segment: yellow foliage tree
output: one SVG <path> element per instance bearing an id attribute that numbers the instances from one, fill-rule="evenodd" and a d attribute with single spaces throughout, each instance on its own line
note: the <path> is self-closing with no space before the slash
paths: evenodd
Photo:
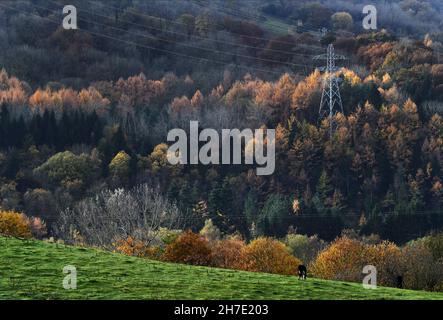
<path id="1" fill-rule="evenodd" d="M 169 164 L 167 157 L 168 151 L 168 145 L 163 143 L 156 146 L 155 147 L 152 153 L 150 154 L 149 159 L 151 163 L 152 169 L 154 172 L 158 172 L 161 168 L 168 166 Z"/>
<path id="2" fill-rule="evenodd" d="M 375 266 L 377 270 L 377 280 L 380 285 L 387 286 L 397 286 L 397 277 L 402 275 L 404 271 L 402 261 L 402 253 L 400 248 L 393 243 L 388 241 L 385 241 L 379 244 L 370 246 L 367 249 L 370 264 Z"/>
<path id="3" fill-rule="evenodd" d="M 333 242 L 332 244 L 320 253 L 311 268 L 313 273 L 316 277 L 327 279 L 351 281 L 361 281 L 362 268 L 366 265 L 370 264 L 370 258 L 364 245 L 357 240 L 342 237 Z"/>
<path id="4" fill-rule="evenodd" d="M 322 77 L 320 71 L 316 70 L 304 80 L 298 83 L 292 95 L 291 100 L 291 109 L 299 113 L 305 114 L 305 116 L 309 117 L 310 113 L 314 113 L 314 110 L 317 110 L 319 104 L 321 99 L 321 87 L 322 83 L 321 81 Z"/>
<path id="5" fill-rule="evenodd" d="M 377 271 L 377 281 L 378 285 L 389 286 L 397 286 L 397 277 L 404 273 L 404 265 L 402 261 L 402 252 L 400 248 L 393 243 L 386 241 L 378 244 L 370 245 L 363 243 L 358 240 L 342 237 L 333 242 L 332 244 L 319 254 L 312 266 L 312 270 L 315 276 L 326 279 L 352 281 L 361 282 L 364 276 L 362 273 L 364 266 L 369 265 L 375 266 Z"/>
<path id="6" fill-rule="evenodd" d="M 20 213 L 9 211 L 0 211 L 0 235 L 15 237 L 26 238 L 31 238 L 32 236 L 29 221 L 25 215 Z"/>
<path id="7" fill-rule="evenodd" d="M 127 178 L 129 174 L 131 157 L 125 152 L 124 151 L 120 151 L 112 160 L 109 165 L 109 169 L 111 173 L 114 177 L 125 178 Z"/>
<path id="8" fill-rule="evenodd" d="M 262 237 L 254 240 L 243 249 L 242 252 L 244 263 L 242 268 L 249 271 L 260 272 L 289 275 L 294 275 L 298 273 L 297 267 L 301 264 L 301 261 L 290 254 L 288 248 L 282 243 L 274 239 L 265 237 Z"/>
<path id="9" fill-rule="evenodd" d="M 349 13 L 345 12 L 338 12 L 334 14 L 333 14 L 331 18 L 334 29 L 341 30 L 339 29 L 347 30 L 351 29 L 353 25 L 353 19 L 351 15 Z"/>

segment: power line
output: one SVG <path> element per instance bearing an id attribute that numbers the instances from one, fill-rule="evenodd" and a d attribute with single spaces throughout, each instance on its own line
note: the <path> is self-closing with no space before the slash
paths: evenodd
<path id="1" fill-rule="evenodd" d="M 272 40 L 276 43 L 293 45 L 293 42 L 291 42 L 280 40 L 272 39 L 261 37 L 247 35 L 240 33 L 232 31 L 228 31 L 231 33 L 247 39 L 252 39 L 264 41 L 268 41 Z M 132 10 L 126 9 L 125 8 L 125 12 L 133 15 L 164 21 L 168 21 L 174 24 L 186 26 L 184 23 L 175 21 L 167 20 L 165 18 L 161 18 L 145 14 L 138 12 L 133 12 Z M 103 7 L 107 8 L 111 8 L 115 10 L 120 9 L 113 6 L 108 5 Z M 324 49 L 323 47 L 319 46 L 315 47 L 318 49 Z M 204 30 L 211 30 L 208 28 L 201 28 Z"/>
<path id="2" fill-rule="evenodd" d="M 315 29 L 310 29 L 306 27 L 302 27 L 305 31 L 306 32 L 314 33 L 318 36 L 323 35 L 329 30 L 322 26 L 323 27 L 313 28 Z M 255 20 L 246 14 L 242 17 L 238 10 L 235 14 L 231 13 L 231 15 L 239 17 L 245 19 L 250 19 L 256 22 L 262 22 L 256 19 Z M 320 46 L 316 46 L 311 44 L 312 45 L 304 45 L 308 48 L 314 48 L 314 50 L 318 51 L 318 49 L 323 50 L 324 50 L 324 47 Z M 287 33 L 289 31 L 285 29 L 278 25 L 274 25 L 274 24 L 267 22 L 270 24 L 283 30 Z M 229 11 L 227 14 L 226 10 L 220 9 L 220 6 L 218 6 L 218 11 L 220 11 L 225 14 L 230 15 Z M 262 15 L 257 16 L 262 18 L 268 20 L 269 20 L 266 16 Z M 196 2 L 198 3 L 198 0 L 190 0 Z M 280 41 L 276 40 L 275 40 L 277 44 Z M 203 7 L 202 3 L 197 5 L 199 5 Z M 353 32 L 352 35 L 354 35 Z"/>
<path id="3" fill-rule="evenodd" d="M 282 53 L 300 56 L 308 57 L 312 57 L 313 55 L 297 53 L 290 51 L 281 50 L 242 44 L 230 41 L 215 39 L 209 37 L 205 37 L 193 34 L 191 38 L 198 38 L 196 39 L 206 40 L 218 43 L 231 45 L 242 48 L 247 48 Z M 173 31 L 165 29 L 157 28 L 153 26 L 148 26 L 143 24 L 131 22 L 126 20 L 120 19 L 119 21 L 127 24 L 142 27 L 146 29 L 159 31 L 171 34 L 179 35 L 184 37 L 188 37 L 191 35 L 181 32 Z M 111 20 L 115 19 L 105 15 L 101 15 L 94 12 L 93 15 Z M 165 18 L 157 18 L 171 23 L 174 22 Z M 57 2 L 49 0 L 49 1 L 54 3 L 58 5 L 63 5 Z M 81 9 L 78 11 L 87 12 L 91 11 Z"/>
<path id="4" fill-rule="evenodd" d="M 124 12 L 137 16 L 144 17 L 161 21 L 162 22 L 166 22 L 177 25 L 183 26 L 187 26 L 185 23 L 166 19 L 167 18 L 162 18 L 137 12 L 133 12 L 126 8 Z M 271 41 L 271 40 L 275 43 L 294 45 L 294 43 L 270 38 L 259 37 L 244 35 L 244 34 L 232 31 L 228 31 L 231 33 L 239 36 L 243 38 L 255 39 L 263 41 Z M 324 50 L 324 47 L 311 44 L 310 45 L 302 44 L 303 49 L 311 49 L 318 51 L 317 49 Z M 100 5 L 105 8 L 117 10 L 121 10 L 122 9 L 109 5 L 106 6 Z M 208 28 L 203 28 L 201 29 L 209 31 L 212 29 Z M 205 39 L 211 40 L 209 37 Z M 318 31 L 310 31 L 313 32 L 320 32 Z M 92 0 L 88 2 L 93 3 Z M 146 28 L 151 28 L 150 26 Z M 119 20 L 122 21 L 124 20 Z M 206 37 L 201 37 L 204 38 Z"/>
<path id="5" fill-rule="evenodd" d="M 133 12 L 132 10 L 126 9 L 125 12 L 142 17 L 145 17 L 160 20 L 165 20 L 170 22 L 174 24 L 186 26 L 184 23 L 175 21 L 168 20 L 164 18 L 161 18 L 145 14 L 138 12 Z M 228 31 L 231 33 L 239 36 L 244 38 L 253 39 L 264 41 L 269 41 L 270 39 L 268 38 L 260 37 L 245 35 L 245 34 L 232 31 Z M 290 42 L 279 41 L 279 43 L 286 44 L 294 44 Z M 104 7 L 109 8 L 117 9 L 118 8 L 109 5 Z M 203 27 L 201 28 L 204 30 L 210 31 L 212 29 Z"/>
<path id="6" fill-rule="evenodd" d="M 224 14 L 231 15 L 243 19 L 248 19 L 252 20 L 256 22 L 261 22 L 260 19 L 261 18 L 267 21 L 267 24 L 271 26 L 281 30 L 288 33 L 288 29 L 281 26 L 270 21 L 269 16 L 261 14 L 254 15 L 245 13 L 240 10 L 238 10 L 233 13 L 232 10 L 226 10 L 226 7 L 220 8 L 220 5 L 218 5 L 217 10 L 223 12 Z M 310 32 L 318 35 L 322 35 L 322 29 L 324 29 L 324 26 L 314 26 L 311 24 L 305 24 L 304 22 L 303 26 L 296 25 L 296 27 L 303 29 L 306 32 Z M 192 0 L 190 1 L 198 2 L 198 0 Z M 290 18 L 291 21 L 295 21 L 294 19 Z M 220 2 L 214 2 L 216 5 Z M 202 7 L 204 5 L 198 4 Z"/>
<path id="7" fill-rule="evenodd" d="M 328 30 L 323 27 L 319 27 L 318 29 L 312 30 L 309 29 L 305 27 L 304 28 L 306 32 L 310 32 L 318 34 L 321 34 L 321 29 L 325 29 L 326 31 Z M 311 45 L 303 45 L 308 48 L 314 48 L 317 52 L 320 48 L 320 50 L 324 50 L 324 47 L 316 45 Z M 286 33 L 288 33 L 288 30 L 284 29 L 277 25 L 274 25 L 282 30 L 285 30 Z M 262 15 L 259 16 L 265 19 L 268 20 L 269 20 L 266 16 Z M 252 20 L 259 23 L 262 22 L 256 19 L 250 19 Z M 272 39 L 273 42 L 274 40 L 277 44 L 278 43 L 281 41 Z M 247 15 L 246 15 L 244 19 L 248 19 Z M 224 10 L 220 9 L 218 10 L 223 12 L 223 11 Z M 199 1 L 197 0 L 190 0 L 193 1 Z M 228 15 L 230 14 L 225 12 L 223 13 L 228 14 Z M 283 42 L 280 43 L 288 43 L 283 41 Z M 272 23 L 269 24 L 273 25 Z M 233 14 L 232 14 L 232 15 L 236 16 Z M 239 16 L 238 13 L 237 16 Z"/>
<path id="8" fill-rule="evenodd" d="M 303 23 L 300 27 L 297 22 L 296 30 L 301 30 L 308 33 L 313 33 L 318 36 L 321 37 L 325 36 L 326 34 L 329 30 L 323 26 L 318 26 L 316 27 L 311 24 L 307 24 Z M 289 30 L 286 29 L 277 24 L 275 24 L 271 22 L 269 22 L 269 18 L 265 15 L 259 14 L 260 15 L 255 15 L 255 20 L 256 22 L 260 22 L 260 18 L 267 20 L 267 23 L 272 26 L 289 33 Z M 251 18 L 251 15 L 243 14 L 243 18 L 254 20 L 254 18 Z M 352 36 L 356 35 L 352 32 L 350 32 L 342 30 L 341 32 L 345 33 Z M 236 13 L 238 17 L 241 17 L 241 12 L 239 9 L 235 14 L 231 13 L 231 15 L 236 15 Z M 294 19 L 290 18 L 288 18 L 292 21 L 296 21 Z M 316 47 L 322 50 L 323 50 L 323 47 Z M 197 0 L 192 0 L 195 1 L 199 1 Z M 226 14 L 226 11 L 223 12 Z"/>
<path id="9" fill-rule="evenodd" d="M 298 214 L 293 213 L 291 216 L 281 217 L 279 219 L 287 220 L 291 220 L 295 218 L 334 218 L 343 217 L 352 218 L 350 217 L 358 218 L 365 214 L 358 212 L 343 212 L 323 214 L 316 212 L 302 212 Z M 384 211 L 378 212 L 373 216 L 405 216 L 403 217 L 412 216 L 420 216 L 439 215 L 443 215 L 443 210 L 421 210 L 402 214 L 395 211 Z M 209 215 L 201 215 L 203 216 L 186 217 L 178 218 L 182 221 L 191 221 L 196 220 L 207 217 Z M 235 215 L 224 215 L 219 218 L 245 218 L 248 216 L 244 214 L 237 214 Z M 59 220 L 61 218 L 51 217 L 46 218 L 41 218 L 45 221 L 51 222 Z M 104 217 L 100 217 L 100 219 L 107 220 L 121 220 L 120 218 Z M 370 216 L 373 214 L 367 214 L 364 216 Z"/>
<path id="10" fill-rule="evenodd" d="M 78 20 L 80 20 L 92 24 L 109 28 L 119 31 L 121 31 L 137 36 L 159 41 L 167 42 L 176 45 L 187 47 L 193 49 L 202 50 L 206 51 L 224 55 L 228 55 L 226 52 L 214 49 L 195 46 L 173 41 L 173 40 L 159 38 L 154 36 L 143 34 L 134 33 L 124 29 L 93 21 L 79 17 L 78 16 Z M 302 68 L 311 67 L 315 66 L 308 64 L 300 64 L 275 60 L 271 59 L 261 58 L 256 57 L 242 54 L 236 54 L 233 56 L 243 58 L 265 62 L 278 64 L 282 64 L 293 67 L 304 67 Z M 35 7 L 49 11 L 56 14 L 62 15 L 62 13 L 48 8 L 37 5 L 31 4 Z"/>
<path id="11" fill-rule="evenodd" d="M 261 22 L 260 19 L 261 18 L 268 20 L 267 23 L 271 26 L 286 32 L 288 31 L 288 29 L 283 27 L 282 26 L 269 21 L 269 20 L 266 16 L 258 14 L 259 15 L 255 15 L 251 13 L 247 13 L 243 12 L 239 9 L 234 12 L 229 8 L 225 6 L 222 7 L 223 3 L 221 5 L 219 2 L 215 1 L 212 3 L 216 6 L 217 12 L 221 12 L 226 15 L 228 15 L 242 19 L 247 20 L 251 20 L 257 22 Z M 198 0 L 190 0 L 198 4 L 199 6 L 204 8 L 203 4 L 198 3 Z"/>
<path id="12" fill-rule="evenodd" d="M 174 55 L 179 56 L 185 58 L 189 58 L 198 60 L 203 61 L 217 63 L 225 66 L 228 65 L 232 65 L 249 71 L 254 70 L 265 73 L 270 73 L 278 75 L 281 75 L 281 72 L 272 71 L 272 70 L 263 69 L 236 64 L 232 62 L 225 62 L 213 59 L 198 57 L 177 52 L 169 50 L 146 45 L 139 44 L 129 41 L 121 39 L 111 36 L 95 32 L 86 30 L 82 30 L 83 32 L 100 37 L 109 39 L 136 46 L 157 51 Z M 47 20 L 58 25 L 60 24 L 60 21 L 56 21 L 51 19 L 47 17 L 42 17 L 37 14 L 27 12 L 16 8 L 5 5 L 0 3 L 0 7 L 6 8 L 20 12 L 26 14 L 35 16 L 39 18 Z"/>

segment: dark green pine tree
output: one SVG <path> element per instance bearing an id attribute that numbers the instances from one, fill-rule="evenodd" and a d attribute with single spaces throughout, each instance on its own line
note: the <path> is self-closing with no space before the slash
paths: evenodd
<path id="1" fill-rule="evenodd" d="M 224 232 L 233 232 L 233 226 L 239 224 L 240 226 L 241 218 L 239 213 L 236 214 L 235 208 L 233 208 L 233 195 L 229 181 L 229 178 L 225 178 L 222 182 L 216 181 L 213 185 L 210 193 L 208 199 L 208 211 L 211 218 L 216 225 Z"/>
<path id="2" fill-rule="evenodd" d="M 2 104 L 2 106 L 0 112 L 0 148 L 5 148 L 9 146 L 8 144 L 8 140 L 10 128 L 10 125 L 9 112 L 5 104 Z"/>
<path id="3" fill-rule="evenodd" d="M 323 170 L 321 174 L 316 187 L 316 191 L 315 195 L 313 199 L 314 205 L 318 213 L 325 215 L 330 212 L 331 202 L 331 198 L 333 194 L 333 189 L 331 185 L 330 180 L 325 170 Z"/>

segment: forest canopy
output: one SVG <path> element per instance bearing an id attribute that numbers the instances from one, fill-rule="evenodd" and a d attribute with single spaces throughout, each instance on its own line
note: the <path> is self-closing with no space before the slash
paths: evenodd
<path id="1" fill-rule="evenodd" d="M 323 1 L 308 4 L 288 1 L 249 1 L 238 11 L 239 1 L 212 1 L 202 6 L 200 1 L 182 1 L 174 7 L 162 1 L 72 1 L 78 8 L 79 30 L 64 30 L 61 25 L 63 1 L 35 1 L 1 1 L 0 13 L 0 207 L 44 219 L 51 233 L 67 208 L 86 203 L 104 190 L 131 189 L 147 184 L 164 196 L 183 214 L 183 228 L 199 231 L 208 218 L 225 234 L 239 233 L 246 238 L 261 236 L 285 236 L 290 228 L 331 241 L 345 229 L 352 228 L 362 235 L 379 234 L 382 238 L 402 243 L 443 227 L 443 76 L 440 1 L 378 1 L 382 29 L 371 32 L 361 29 L 361 7 L 359 2 Z M 276 171 L 269 177 L 257 176 L 253 167 L 245 165 L 225 166 L 174 166 L 167 162 L 167 131 L 173 128 L 188 128 L 191 120 L 198 121 L 202 128 L 271 128 L 276 130 Z M 313 57 L 325 53 L 327 43 L 348 58 L 336 72 L 343 101 L 343 113 L 335 115 L 336 129 L 331 137 L 327 121 L 320 121 L 318 113 L 322 92 L 324 75 Z M 328 34 L 319 33 L 319 28 L 328 28 Z M 385 6 L 389 6 L 390 16 L 386 16 Z"/>

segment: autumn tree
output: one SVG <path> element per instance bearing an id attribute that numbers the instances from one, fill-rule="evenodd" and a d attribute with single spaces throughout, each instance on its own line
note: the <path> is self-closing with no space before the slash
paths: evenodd
<path id="1" fill-rule="evenodd" d="M 126 152 L 122 151 L 120 151 L 112 160 L 109 165 L 109 171 L 112 176 L 113 180 L 118 180 L 123 182 L 127 181 L 130 175 L 131 163 L 131 158 Z"/>
<path id="2" fill-rule="evenodd" d="M 98 163 L 91 159 L 89 155 L 86 154 L 76 155 L 69 151 L 65 151 L 54 155 L 43 164 L 34 170 L 34 173 L 41 178 L 52 187 L 59 186 L 63 186 L 64 188 L 76 190 L 80 189 L 85 186 L 88 182 L 92 181 L 97 173 L 97 169 Z"/>
<path id="3" fill-rule="evenodd" d="M 276 240 L 269 238 L 259 238 L 254 240 L 243 249 L 244 260 L 244 269 L 249 271 L 293 275 L 297 274 L 297 267 L 301 264 L 300 260 L 292 256 L 288 251 L 287 247 L 282 243 Z"/>
<path id="4" fill-rule="evenodd" d="M 360 281 L 362 278 L 362 270 L 365 265 L 369 264 L 369 259 L 367 251 L 364 245 L 357 240 L 353 240 L 348 238 L 340 238 L 335 241 L 328 247 L 319 254 L 312 266 L 312 271 L 315 276 L 325 279 L 352 281 Z"/>
<path id="5" fill-rule="evenodd" d="M 292 111 L 296 114 L 299 120 L 307 119 L 308 120 L 312 120 L 316 118 L 318 111 L 318 107 L 320 103 L 321 95 L 321 76 L 320 71 L 316 70 L 303 81 L 299 82 L 296 87 L 292 95 L 292 100 L 291 107 Z"/>
<path id="6" fill-rule="evenodd" d="M 26 216 L 20 213 L 9 211 L 0 211 L 0 235 L 13 237 L 28 238 L 32 238 L 31 230 L 29 225 L 29 221 Z"/>
<path id="7" fill-rule="evenodd" d="M 166 247 L 163 257 L 164 260 L 177 263 L 182 263 L 194 265 L 210 265 L 212 260 L 212 250 L 208 242 L 205 238 L 190 231 L 187 231 L 181 235 L 173 242 Z"/>
<path id="8" fill-rule="evenodd" d="M 353 25 L 353 19 L 351 15 L 349 13 L 345 12 L 337 12 L 331 16 L 332 26 L 333 24 L 334 29 L 341 30 L 339 29 L 346 30 L 352 29 Z"/>
<path id="9" fill-rule="evenodd" d="M 213 253 L 212 256 L 212 264 L 216 267 L 232 269 L 241 269 L 244 263 L 244 259 L 243 252 L 245 245 L 244 241 L 240 239 L 236 238 L 226 239 L 220 240 L 215 243 L 212 248 Z"/>
<path id="10" fill-rule="evenodd" d="M 221 233 L 219 229 L 213 223 L 211 219 L 206 219 L 204 227 L 200 230 L 199 234 L 204 237 L 208 240 L 211 241 L 215 241 L 220 239 L 221 235 Z"/>

